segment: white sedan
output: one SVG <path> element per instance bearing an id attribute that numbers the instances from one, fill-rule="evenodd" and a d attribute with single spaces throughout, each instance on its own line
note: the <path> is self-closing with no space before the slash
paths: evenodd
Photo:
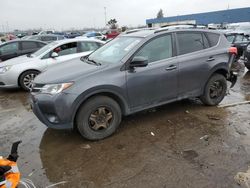
<path id="1" fill-rule="evenodd" d="M 67 39 L 53 42 L 45 46 L 33 54 L 29 55 L 22 56 L 8 60 L 0 64 L 0 88 L 11 88 L 20 87 L 27 91 L 31 89 L 34 78 L 40 73 L 46 70 L 53 65 L 57 65 L 66 61 L 80 57 L 88 55 L 98 48 L 105 44 L 105 42 L 99 40 L 93 39 L 83 39 L 77 38 L 79 39 Z"/>

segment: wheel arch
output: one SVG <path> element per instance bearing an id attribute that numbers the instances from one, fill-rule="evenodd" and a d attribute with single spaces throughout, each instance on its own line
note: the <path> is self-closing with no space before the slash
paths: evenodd
<path id="1" fill-rule="evenodd" d="M 36 69 L 28 69 L 23 71 L 19 74 L 17 82 L 19 87 L 20 85 L 20 79 L 23 74 L 29 71 L 35 71 L 39 73 L 40 73 L 42 72 Z"/>
<path id="2" fill-rule="evenodd" d="M 119 105 L 121 109 L 122 115 L 126 115 L 129 114 L 129 109 L 128 105 L 126 101 L 122 95 L 116 92 L 108 90 L 103 89 L 101 90 L 97 90 L 99 91 L 92 92 L 88 94 L 87 95 L 83 94 L 82 95 L 78 97 L 75 107 L 73 111 L 73 116 L 72 116 L 74 124 L 74 129 L 76 124 L 77 123 L 75 123 L 77 115 L 79 111 L 79 110 L 84 103 L 90 99 L 97 96 L 105 96 L 109 97 L 115 101 L 116 101 L 118 105 Z"/>

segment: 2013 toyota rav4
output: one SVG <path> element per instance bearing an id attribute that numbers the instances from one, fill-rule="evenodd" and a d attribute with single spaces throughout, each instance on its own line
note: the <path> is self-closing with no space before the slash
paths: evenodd
<path id="1" fill-rule="evenodd" d="M 61 129 L 70 129 L 77 128 L 83 137 L 92 140 L 102 139 L 111 135 L 118 127 L 123 116 L 164 104 L 191 97 L 199 97 L 205 105 L 216 105 L 220 103 L 226 94 L 227 86 L 227 80 L 233 78 L 230 72 L 230 66 L 232 59 L 229 52 L 234 53 L 236 48 L 232 48 L 223 34 L 212 31 L 193 29 L 178 29 L 174 30 L 162 29 L 156 30 L 147 30 L 121 35 L 105 45 L 93 53 L 87 58 L 72 61 L 53 68 L 39 75 L 35 80 L 34 86 L 31 94 L 33 111 L 40 120 L 50 128 Z"/>

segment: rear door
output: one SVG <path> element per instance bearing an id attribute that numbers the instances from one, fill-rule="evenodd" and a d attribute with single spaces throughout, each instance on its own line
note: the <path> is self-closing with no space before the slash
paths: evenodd
<path id="1" fill-rule="evenodd" d="M 130 106 L 134 111 L 153 106 L 172 100 L 176 99 L 177 95 L 177 84 L 178 64 L 177 59 L 174 55 L 173 44 L 173 38 L 171 34 L 165 34 L 151 40 L 142 47 L 133 57 L 142 57 L 147 58 L 149 62 L 148 66 L 144 67 L 138 67 L 133 70 L 128 69 L 126 73 L 127 83 L 127 87 Z"/>
<path id="2" fill-rule="evenodd" d="M 4 61 L 15 57 L 19 56 L 20 52 L 19 49 L 20 51 L 19 43 L 17 42 L 13 42 L 5 44 L 0 47 L 0 61 Z"/>
<path id="3" fill-rule="evenodd" d="M 22 41 L 21 44 L 21 54 L 19 55 L 30 54 L 38 50 L 40 47 L 37 42 L 33 41 Z"/>
<path id="4" fill-rule="evenodd" d="M 194 97 L 198 96 L 202 93 L 202 89 L 205 83 L 204 82 L 207 77 L 212 66 L 214 61 L 216 63 L 216 52 L 208 47 L 215 46 L 218 42 L 220 35 L 214 34 L 216 36 L 212 36 L 211 41 L 209 41 L 208 37 L 205 33 L 201 32 L 191 31 L 186 31 L 184 32 L 176 32 L 177 40 L 178 57 L 179 65 L 179 73 L 178 88 L 178 92 L 179 98 Z"/>

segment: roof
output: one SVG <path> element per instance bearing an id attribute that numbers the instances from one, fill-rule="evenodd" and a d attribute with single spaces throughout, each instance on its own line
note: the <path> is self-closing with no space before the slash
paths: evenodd
<path id="1" fill-rule="evenodd" d="M 54 41 L 52 42 L 55 42 L 59 44 L 62 44 L 70 42 L 74 42 L 87 41 L 93 42 L 106 43 L 103 41 L 99 40 L 90 38 L 78 37 L 76 38 L 70 39 L 66 39 Z"/>
<path id="2" fill-rule="evenodd" d="M 213 33 L 220 34 L 222 33 L 216 30 L 201 29 L 197 28 L 174 28 L 173 26 L 169 26 L 171 27 L 158 28 L 146 30 L 145 29 L 139 30 L 133 30 L 135 31 L 127 34 L 125 32 L 122 36 L 136 37 L 140 37 L 145 38 L 151 35 L 152 35 L 164 32 L 169 32 L 186 31 L 193 31 L 204 32 L 208 32 Z"/>
<path id="3" fill-rule="evenodd" d="M 38 40 L 34 40 L 24 39 L 25 40 L 20 39 L 16 39 L 14 40 L 10 40 L 3 43 L 0 43 L 1 45 L 10 43 L 15 42 L 38 42 L 42 43 L 47 44 L 46 42 Z"/>
<path id="4" fill-rule="evenodd" d="M 225 23 L 247 22 L 250 22 L 250 7 L 246 7 L 248 8 L 242 8 L 225 10 L 210 12 L 194 14 L 183 15 L 179 16 L 169 17 L 150 19 L 147 19 L 146 22 L 148 24 L 159 23 L 163 23 L 181 21 L 192 20 L 196 20 L 196 24 L 202 24 L 206 25 L 212 23 L 218 24 Z"/>

